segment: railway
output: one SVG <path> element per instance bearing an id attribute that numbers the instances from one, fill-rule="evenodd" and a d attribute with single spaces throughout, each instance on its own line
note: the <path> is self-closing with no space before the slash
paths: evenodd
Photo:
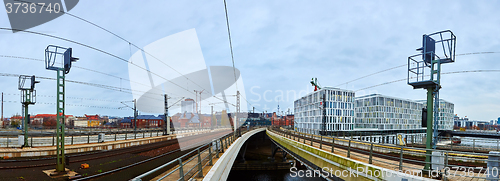
<path id="1" fill-rule="evenodd" d="M 305 139 L 307 142 L 311 141 L 325 145 L 330 146 L 334 145 L 334 147 L 346 150 L 350 149 L 345 144 L 338 144 L 341 142 L 349 142 L 348 139 L 337 138 L 327 137 L 322 137 L 323 140 L 317 139 L 317 135 L 313 135 L 305 133 L 301 133 L 293 132 L 277 129 L 272 130 L 283 134 L 287 134 L 293 137 L 299 138 L 301 141 Z M 384 152 L 377 151 L 374 149 L 372 152 L 374 156 L 394 161 L 400 161 L 400 156 L 399 152 L 401 149 L 401 147 L 388 145 L 373 144 L 373 148 L 377 147 L 392 151 Z M 457 166 L 475 168 L 473 172 L 477 173 L 481 170 L 475 167 L 487 167 L 487 163 L 458 161 L 454 160 L 449 160 L 447 164 Z M 425 164 L 425 156 L 419 156 L 407 154 L 403 154 L 404 163 L 408 163 L 422 166 L 422 169 Z M 464 157 L 464 160 L 473 159 L 488 159 L 487 156 L 475 154 L 470 151 L 470 154 L 458 153 L 449 153 L 450 156 L 459 157 Z M 364 149 L 351 146 L 350 148 L 351 154 L 355 153 L 362 155 L 367 155 L 371 152 L 369 149 Z M 408 147 L 403 147 L 403 150 L 407 153 L 415 153 L 423 155 L 425 154 L 425 151 L 421 149 Z M 351 144 L 363 145 L 368 148 L 371 144 L 371 143 L 359 141 L 351 140 Z M 334 144 L 332 144 L 331 140 L 335 139 Z M 450 170 L 456 169 L 450 166 Z"/>
<path id="2" fill-rule="evenodd" d="M 186 143 L 188 147 L 193 147 L 227 135 L 232 131 L 225 130 L 173 139 L 161 142 L 106 151 L 101 151 L 78 154 L 71 154 L 67 155 L 68 161 L 67 168 L 78 173 L 78 175 L 70 179 L 76 180 L 108 180 L 112 179 L 124 180 L 129 179 L 150 169 L 162 164 L 183 154 L 187 153 L 190 149 L 180 149 L 179 142 Z M 21 178 L 24 180 L 38 180 L 41 178 L 50 178 L 41 171 L 46 170 L 53 169 L 55 162 L 55 157 L 41 157 L 43 158 L 0 160 L 0 172 L 3 176 L 2 180 L 18 180 Z M 87 169 L 81 169 L 79 165 L 86 162 L 91 167 Z M 55 180 L 61 180 L 62 178 L 56 178 Z"/>

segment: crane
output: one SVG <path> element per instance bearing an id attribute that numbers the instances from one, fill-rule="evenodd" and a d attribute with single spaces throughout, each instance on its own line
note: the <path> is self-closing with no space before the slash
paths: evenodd
<path id="1" fill-rule="evenodd" d="M 309 83 L 313 84 L 311 85 L 315 87 L 314 90 L 315 91 L 320 90 L 321 89 L 321 85 L 320 87 L 318 80 L 317 82 L 317 78 L 312 78 L 311 82 Z"/>

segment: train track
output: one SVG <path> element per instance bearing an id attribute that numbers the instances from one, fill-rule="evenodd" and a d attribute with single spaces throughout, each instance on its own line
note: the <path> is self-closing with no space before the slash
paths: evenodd
<path id="1" fill-rule="evenodd" d="M 98 151 L 89 153 L 75 154 L 68 154 L 69 163 L 75 163 L 117 156 L 125 154 L 135 154 L 145 152 L 159 148 L 164 147 L 178 143 L 178 139 L 174 137 L 174 139 L 153 143 L 148 144 L 116 149 L 104 151 Z M 0 170 L 5 169 L 15 169 L 28 168 L 48 166 L 55 165 L 56 157 L 46 157 L 42 158 L 32 159 L 8 160 L 0 160 Z M 183 141 L 187 141 L 210 135 L 216 134 L 218 132 L 212 132 L 210 133 L 202 134 L 184 137 L 183 136 Z M 28 162 L 30 164 L 25 164 Z"/>
<path id="2" fill-rule="evenodd" d="M 196 148 L 196 145 L 202 145 L 205 143 L 199 142 L 195 142 L 185 147 L 193 147 L 186 150 L 174 149 L 160 155 L 156 156 L 134 163 L 120 167 L 104 172 L 84 177 L 80 176 L 71 177 L 70 180 L 76 181 L 91 180 L 117 180 L 124 179 L 128 180 L 142 173 L 146 172 L 171 161 L 174 160 L 183 155 L 186 154 Z M 160 174 L 176 166 L 175 164 L 166 167 L 159 171 L 155 174 L 149 176 L 148 178 L 151 179 Z M 229 133 L 217 135 L 216 139 L 232 134 L 232 132 Z M 197 154 L 198 153 L 190 153 L 192 154 L 187 156 L 188 158 Z M 206 141 L 207 135 L 203 135 Z M 204 150 L 207 146 L 202 147 Z M 141 170 L 137 170 L 138 167 Z"/>
<path id="3" fill-rule="evenodd" d="M 185 147 L 194 147 L 186 150 L 175 149 L 163 154 L 143 160 L 139 162 L 134 163 L 117 168 L 104 172 L 85 177 L 79 176 L 73 177 L 69 179 L 74 181 L 95 180 L 129 180 L 141 174 L 154 169 L 162 165 L 178 158 L 186 154 L 195 149 L 196 149 L 195 145 L 201 145 L 205 144 L 200 142 L 196 142 Z M 150 180 L 174 167 L 178 165 L 172 164 L 142 179 L 145 180 Z M 234 134 L 232 132 L 225 134 L 221 135 L 217 135 L 217 138 L 212 139 L 217 139 Z M 198 153 L 194 152 L 186 156 L 186 159 L 196 155 Z M 205 149 L 209 146 L 205 146 L 201 147 L 201 150 Z M 241 134 L 243 134 L 248 131 L 241 131 Z M 204 135 L 205 139 L 206 141 L 206 135 Z M 240 128 L 243 130 L 245 128 Z"/>
<path id="4" fill-rule="evenodd" d="M 413 164 L 421 166 L 425 166 L 425 157 L 420 157 L 408 155 L 403 155 L 404 162 L 406 163 Z M 373 150 L 373 153 L 374 157 L 377 156 L 388 160 L 395 161 L 399 161 L 399 156 L 401 156 L 397 153 L 386 153 L 380 152 Z M 480 163 L 469 163 L 459 162 L 451 160 L 449 160 L 449 164 L 452 165 L 458 165 L 462 167 L 470 167 L 474 168 L 479 167 L 486 167 L 486 164 Z M 356 153 L 364 155 L 368 154 L 371 151 L 369 150 L 362 149 L 358 148 L 352 147 L 350 149 L 351 153 Z M 334 144 L 336 149 L 337 148 L 344 149 L 344 150 L 348 150 L 348 146 L 346 146 L 338 144 Z M 302 136 L 296 135 L 292 135 L 304 140 L 310 141 L 312 139 L 309 137 Z M 322 144 L 330 146 L 332 146 L 332 143 L 323 141 Z M 316 139 L 313 138 L 313 142 L 320 143 L 320 140 Z M 282 133 L 289 134 L 279 130 L 272 130 Z M 480 171 L 480 169 L 473 169 L 476 173 Z"/>

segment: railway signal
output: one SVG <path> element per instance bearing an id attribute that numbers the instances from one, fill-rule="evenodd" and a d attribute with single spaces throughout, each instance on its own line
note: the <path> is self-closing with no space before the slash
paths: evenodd
<path id="1" fill-rule="evenodd" d="M 35 104 L 36 102 L 36 95 L 35 84 L 39 83 L 39 81 L 35 81 L 36 77 L 34 76 L 20 75 L 19 77 L 18 88 L 21 92 L 21 102 L 24 108 L 24 113 L 23 128 L 24 136 L 23 147 L 28 147 L 28 124 L 30 117 L 28 113 L 28 106 L 31 104 Z M 29 85 L 25 84 L 29 81 Z"/>
<path id="2" fill-rule="evenodd" d="M 45 68 L 48 70 L 53 70 L 57 72 L 56 107 L 56 149 L 57 153 L 56 168 L 57 173 L 65 173 L 65 150 L 64 146 L 65 124 L 65 113 L 64 115 L 65 107 L 65 74 L 68 74 L 71 68 L 72 63 L 78 60 L 78 58 L 72 57 L 72 48 L 65 48 L 58 46 L 50 45 L 45 48 Z"/>
<path id="3" fill-rule="evenodd" d="M 440 82 L 441 68 L 441 64 L 452 63 L 455 61 L 455 55 L 456 37 L 450 30 L 446 30 L 427 35 L 423 35 L 422 47 L 416 50 L 422 53 L 408 57 L 408 72 L 407 83 L 415 89 L 427 89 L 427 124 L 426 157 L 424 170 L 430 171 L 431 165 L 431 156 L 432 152 L 431 149 L 436 149 L 439 111 L 439 91 L 441 87 Z M 436 49 L 436 47 L 442 47 L 442 49 Z"/>

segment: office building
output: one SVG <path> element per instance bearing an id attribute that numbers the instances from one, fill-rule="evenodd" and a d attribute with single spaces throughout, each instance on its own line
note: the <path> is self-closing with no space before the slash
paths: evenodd
<path id="1" fill-rule="evenodd" d="M 350 131 L 354 130 L 354 98 L 355 94 L 354 91 L 327 87 L 322 88 L 324 89 L 310 93 L 294 102 L 295 120 L 295 127 L 298 131 L 319 134 L 325 126 L 326 135 L 336 131 Z M 323 94 L 326 94 L 326 121 L 324 124 L 322 119 L 323 111 Z"/>

